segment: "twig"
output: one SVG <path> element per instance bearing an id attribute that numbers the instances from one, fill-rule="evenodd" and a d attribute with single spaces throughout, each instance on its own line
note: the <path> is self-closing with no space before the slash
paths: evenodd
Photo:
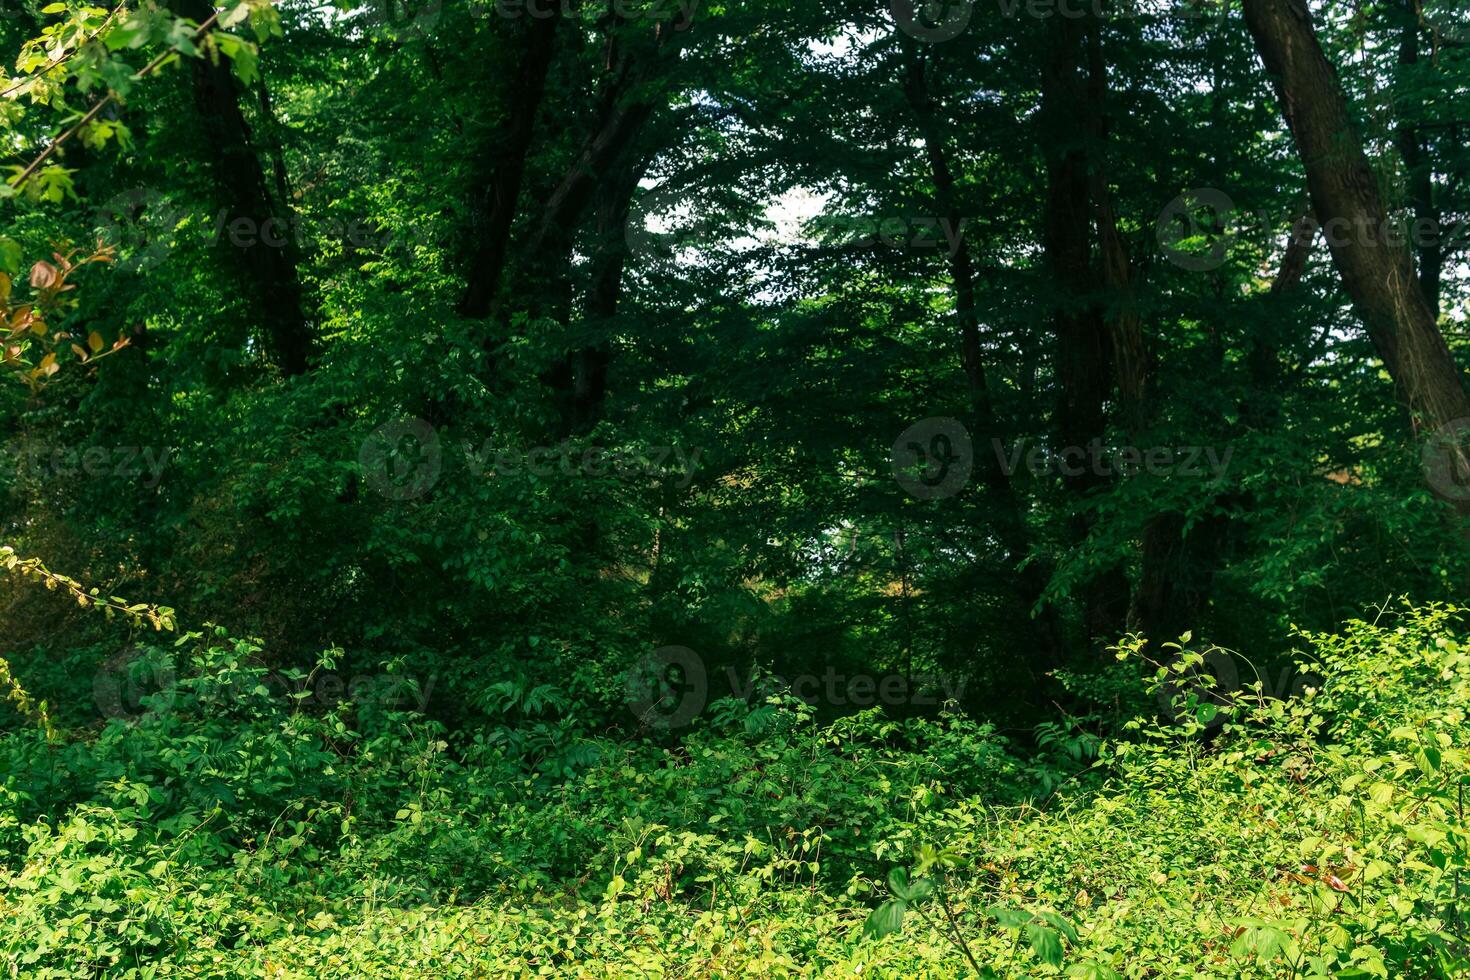
<path id="1" fill-rule="evenodd" d="M 26 75 L 18 80 L 13 86 L 0 93 L 0 98 L 7 98 L 21 88 L 29 81 L 44 77 L 56 68 L 65 63 L 88 44 L 97 39 L 102 32 L 117 13 L 126 8 L 122 3 L 107 14 L 108 15 L 100 26 L 80 44 L 51 62 L 42 71 Z"/>
<path id="2" fill-rule="evenodd" d="M 116 100 L 117 92 L 111 90 L 100 100 L 76 123 L 58 137 L 11 182 L 18 191 L 58 149 L 95 118 L 107 106 Z M 134 81 L 141 80 L 156 71 L 164 62 L 176 56 L 177 52 L 170 50 L 159 55 L 133 76 Z M 222 11 L 216 10 L 196 31 L 190 40 L 196 41 L 202 38 L 218 20 Z"/>

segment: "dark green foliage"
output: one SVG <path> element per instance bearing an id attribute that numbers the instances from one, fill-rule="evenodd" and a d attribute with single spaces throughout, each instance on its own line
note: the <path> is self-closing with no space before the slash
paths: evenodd
<path id="1" fill-rule="evenodd" d="M 754 3 L 177 3 L 92 7 L 65 1 L 0 9 L 0 120 L 11 165 L 0 208 L 0 960 L 22 977 L 661 975 L 1459 976 L 1466 969 L 1461 910 L 1464 677 L 1452 614 L 1470 575 L 1461 428 L 1406 410 L 1402 373 L 1371 339 L 1322 237 L 1290 244 L 1309 207 L 1306 172 L 1240 15 L 1211 5 L 1111 5 L 1042 17 L 1032 4 L 958 5 L 953 37 L 906 3 Z M 1431 228 L 1405 245 L 1452 359 L 1467 357 L 1470 33 L 1444 26 L 1440 3 L 1313 12 L 1392 221 Z M 1413 604 L 1388 626 L 1355 622 L 1399 595 Z"/>

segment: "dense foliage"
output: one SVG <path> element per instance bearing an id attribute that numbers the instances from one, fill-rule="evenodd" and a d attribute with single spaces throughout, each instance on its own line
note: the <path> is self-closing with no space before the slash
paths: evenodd
<path id="1" fill-rule="evenodd" d="M 1470 342 L 1470 19 L 1450 0 L 1019 3 L 558 0 L 12 2 L 0 5 L 0 126 L 10 167 L 0 195 L 0 961 L 13 977 L 662 975 L 1470 977 L 1461 906 L 1470 642 L 1459 610 L 1470 569 Z"/>

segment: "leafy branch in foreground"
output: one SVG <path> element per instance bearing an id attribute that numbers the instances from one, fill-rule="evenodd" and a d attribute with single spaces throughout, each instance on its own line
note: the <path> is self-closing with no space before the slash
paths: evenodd
<path id="1" fill-rule="evenodd" d="M 57 741 L 57 735 L 50 718 L 47 701 L 37 703 L 14 676 L 12 668 L 8 661 L 0 656 L 0 688 L 5 689 L 5 698 L 13 703 L 20 714 L 39 726 L 48 741 Z"/>
<path id="2" fill-rule="evenodd" d="M 86 337 L 75 337 L 67 331 L 52 330 L 51 320 L 69 306 L 67 294 L 77 287 L 68 280 L 76 271 L 89 264 L 112 262 L 113 248 L 100 245 L 91 254 L 78 258 L 79 249 L 53 253 L 54 264 L 41 259 L 32 266 L 29 277 L 33 295 L 29 302 L 14 302 L 13 283 L 8 273 L 0 272 L 0 368 L 14 375 L 34 392 L 60 369 L 58 355 L 65 343 L 83 364 L 93 363 L 128 346 L 129 340 L 125 335 L 109 345 L 97 331 L 90 331 Z M 32 354 L 33 348 L 44 350 L 38 357 Z"/>
<path id="3" fill-rule="evenodd" d="M 912 880 L 908 871 L 902 867 L 891 869 L 886 882 L 893 897 L 874 910 L 865 922 L 864 931 L 868 936 L 879 938 L 901 931 L 906 914 L 911 910 L 962 954 L 978 977 L 995 977 L 994 971 L 981 967 L 962 931 L 950 897 L 948 871 L 959 863 L 953 851 L 922 845 L 917 850 Z M 1024 910 L 995 906 L 986 910 L 984 914 L 1001 928 L 1010 932 L 1018 944 L 1023 933 L 1036 956 L 1044 963 L 1060 970 L 1064 960 L 1063 938 L 1075 945 L 1081 940 L 1072 922 L 1053 911 L 1028 912 Z M 936 901 L 946 920 L 943 927 L 925 913 L 925 902 Z"/>
<path id="4" fill-rule="evenodd" d="M 109 619 L 120 615 L 136 628 L 147 624 L 157 631 L 174 631 L 177 627 L 175 610 L 169 607 L 148 603 L 130 603 L 125 599 L 115 596 L 103 596 L 97 588 L 88 589 L 74 579 L 51 571 L 39 559 L 19 557 L 11 546 L 0 546 L 0 570 L 38 581 L 53 591 L 59 590 L 69 593 L 81 607 L 99 610 Z"/>
<path id="5" fill-rule="evenodd" d="M 72 139 L 79 136 L 90 148 L 100 148 L 110 138 L 125 144 L 129 132 L 119 120 L 103 118 L 104 111 L 115 102 L 125 99 L 132 86 L 183 57 L 231 58 L 245 84 L 255 78 L 257 53 L 253 44 L 227 31 L 248 21 L 259 39 L 282 33 L 272 0 L 244 0 L 216 10 L 200 24 L 151 5 L 118 18 L 120 7 L 111 11 L 89 5 L 72 12 L 59 2 L 46 7 L 44 13 L 69 13 L 67 18 L 46 28 L 42 37 L 28 41 L 17 64 L 26 72 L 0 94 L 5 103 L 24 97 L 65 110 L 64 93 L 68 77 L 82 93 L 101 87 L 106 93 L 90 100 L 89 108 L 49 142 L 45 149 L 24 167 L 14 166 L 15 173 L 0 189 L 0 196 L 13 197 L 24 189 L 34 197 L 58 202 L 71 191 L 70 171 L 49 162 Z M 114 56 L 153 43 L 164 49 L 136 71 Z M 12 123 L 20 116 L 17 109 L 0 110 L 0 123 Z"/>
<path id="6" fill-rule="evenodd" d="M 97 588 L 88 589 L 72 578 L 51 571 L 39 559 L 19 557 L 11 546 L 0 546 L 0 570 L 40 582 L 53 591 L 60 590 L 70 594 L 82 608 L 100 610 L 109 620 L 118 615 L 137 628 L 147 624 L 157 631 L 174 631 L 177 627 L 173 608 L 147 603 L 131 603 L 117 596 L 102 596 Z M 51 721 L 46 700 L 36 702 L 15 677 L 11 664 L 0 656 L 0 686 L 5 692 L 5 699 L 13 702 L 20 714 L 37 724 L 50 742 L 58 736 Z"/>

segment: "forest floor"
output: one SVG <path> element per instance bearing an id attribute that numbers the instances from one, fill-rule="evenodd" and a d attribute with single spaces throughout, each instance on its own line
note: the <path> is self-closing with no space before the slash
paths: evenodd
<path id="1" fill-rule="evenodd" d="M 987 726 L 960 717 L 892 722 L 874 711 L 819 725 L 798 702 L 726 706 L 680 740 L 616 744 L 546 723 L 453 741 L 430 721 L 395 713 L 282 713 L 263 691 L 234 699 L 231 718 L 203 708 L 220 684 L 239 692 L 239 648 L 213 647 L 160 712 L 60 745 L 23 730 L 4 735 L 0 820 L 0 957 L 13 977 L 708 977 L 712 976 L 1467 977 L 1460 891 L 1469 840 L 1462 818 L 1470 663 L 1450 610 L 1430 607 L 1306 640 L 1302 664 L 1322 680 L 1289 700 L 1240 693 L 1204 699 L 1179 680 L 1199 665 L 1186 656 L 1166 671 L 1164 690 L 1181 690 L 1173 712 L 1144 711 L 1102 739 L 1059 724 L 1038 731 L 1041 755 L 1025 756 Z M 1110 677 L 1149 675 L 1130 657 Z"/>

